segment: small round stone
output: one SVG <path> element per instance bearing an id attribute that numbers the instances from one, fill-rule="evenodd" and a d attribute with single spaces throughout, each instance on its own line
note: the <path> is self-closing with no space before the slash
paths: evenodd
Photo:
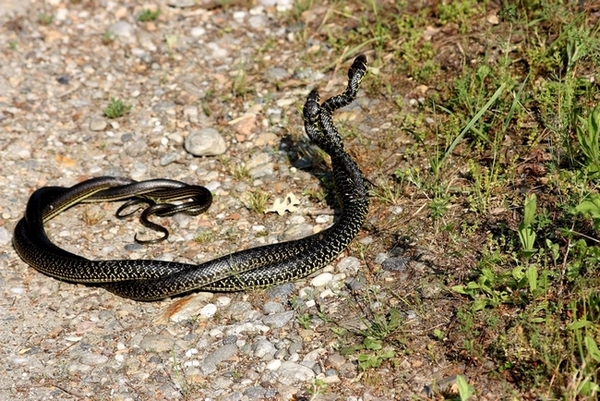
<path id="1" fill-rule="evenodd" d="M 212 128 L 205 128 L 191 133 L 185 138 L 184 147 L 187 152 L 195 156 L 211 156 L 223 154 L 227 149 L 227 147 L 224 139 L 216 129 Z"/>

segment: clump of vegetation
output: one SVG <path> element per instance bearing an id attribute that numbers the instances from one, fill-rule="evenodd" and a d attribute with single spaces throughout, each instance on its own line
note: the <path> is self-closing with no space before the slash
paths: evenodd
<path id="1" fill-rule="evenodd" d="M 121 117 L 130 111 L 132 106 L 131 105 L 127 105 L 121 100 L 112 97 L 107 107 L 103 111 L 106 117 L 113 119 Z"/>
<path id="2" fill-rule="evenodd" d="M 269 196 L 267 192 L 261 191 L 253 191 L 248 194 L 247 202 L 250 210 L 257 214 L 264 214 L 265 210 Z"/>
<path id="3" fill-rule="evenodd" d="M 38 17 L 38 22 L 42 25 L 49 25 L 53 22 L 54 18 L 55 17 L 51 14 L 41 13 Z"/>
<path id="4" fill-rule="evenodd" d="M 110 30 L 106 30 L 103 35 L 102 40 L 103 44 L 107 45 L 115 41 L 116 37 L 116 35 Z"/>
<path id="5" fill-rule="evenodd" d="M 149 9 L 144 9 L 139 15 L 138 17 L 138 21 L 143 22 L 148 22 L 156 20 L 160 15 L 160 10 L 158 9 L 154 11 L 153 11 Z"/>

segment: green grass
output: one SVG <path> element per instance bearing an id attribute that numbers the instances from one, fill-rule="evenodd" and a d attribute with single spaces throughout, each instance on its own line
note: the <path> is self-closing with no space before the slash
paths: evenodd
<path id="1" fill-rule="evenodd" d="M 383 237 L 389 231 L 414 234 L 410 240 L 422 247 L 432 247 L 443 262 L 449 257 L 454 263 L 444 274 L 447 296 L 458 299 L 454 326 L 438 327 L 432 338 L 447 337 L 443 347 L 453 360 L 471 366 L 470 381 L 459 384 L 461 400 L 485 390 L 476 377 L 487 377 L 497 381 L 507 397 L 550 399 L 595 399 L 600 385 L 600 308 L 598 263 L 600 259 L 600 111 L 597 81 L 600 77 L 600 26 L 595 3 L 544 1 L 499 2 L 498 23 L 488 22 L 488 15 L 497 9 L 488 1 L 438 2 L 436 8 L 406 2 L 341 1 L 331 4 L 317 26 L 310 26 L 299 35 L 315 37 L 327 44 L 310 54 L 311 62 L 328 71 L 356 54 L 366 51 L 371 69 L 363 87 L 369 97 L 397 105 L 393 116 L 371 108 L 372 118 L 395 122 L 389 131 L 347 140 L 366 149 L 370 141 L 379 141 L 382 149 L 397 149 L 391 157 L 364 155 L 361 163 L 373 163 L 369 176 L 378 178 L 372 197 Z M 387 363 L 366 339 L 374 336 L 366 333 L 360 343 L 348 345 L 363 356 L 359 368 L 375 369 Z M 407 217 L 395 219 L 384 214 L 391 205 L 402 205 Z M 385 350 L 393 336 L 377 339 L 376 346 Z M 398 136 L 406 136 L 411 143 L 396 143 Z M 326 47 L 335 55 L 323 62 Z M 407 104 L 407 99 L 421 98 L 417 104 Z M 422 95 L 419 85 L 427 87 Z"/>
<path id="2" fill-rule="evenodd" d="M 127 105 L 121 100 L 112 97 L 107 107 L 103 111 L 105 116 L 111 119 L 113 119 L 121 117 L 130 111 L 132 106 L 131 105 Z"/>
<path id="3" fill-rule="evenodd" d="M 139 14 L 138 19 L 138 21 L 143 22 L 147 22 L 154 21 L 159 17 L 161 13 L 158 9 L 154 11 L 153 11 L 149 9 L 145 9 Z"/>
<path id="4" fill-rule="evenodd" d="M 247 204 L 249 209 L 255 213 L 259 215 L 264 213 L 269 198 L 269 194 L 262 191 L 258 190 L 254 191 L 248 193 L 247 200 Z"/>
<path id="5" fill-rule="evenodd" d="M 112 43 L 116 40 L 116 36 L 113 32 L 108 29 L 104 32 L 102 39 L 102 42 L 103 44 L 108 45 Z"/>

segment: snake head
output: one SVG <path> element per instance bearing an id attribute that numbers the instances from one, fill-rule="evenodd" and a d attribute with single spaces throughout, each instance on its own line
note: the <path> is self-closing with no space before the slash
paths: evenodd
<path id="1" fill-rule="evenodd" d="M 320 97 L 317 90 L 313 89 L 308 96 L 304 106 L 303 112 L 304 120 L 311 123 L 316 123 L 320 113 L 320 107 L 319 103 Z"/>
<path id="2" fill-rule="evenodd" d="M 367 60 L 366 56 L 361 54 L 355 58 L 351 66 L 348 71 L 348 78 L 352 80 L 355 75 L 359 75 L 361 79 L 362 77 L 366 73 L 367 67 Z"/>

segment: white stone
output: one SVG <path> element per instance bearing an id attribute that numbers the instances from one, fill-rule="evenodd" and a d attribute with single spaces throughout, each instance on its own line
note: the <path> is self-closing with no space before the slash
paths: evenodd
<path id="1" fill-rule="evenodd" d="M 217 306 L 211 303 L 206 305 L 201 309 L 199 314 L 204 317 L 209 318 L 213 316 L 217 311 Z"/>
<path id="2" fill-rule="evenodd" d="M 281 366 L 282 365 L 282 361 L 278 359 L 274 359 L 267 363 L 266 368 L 268 370 L 274 371 L 278 370 Z"/>
<path id="3" fill-rule="evenodd" d="M 333 275 L 330 273 L 322 273 L 312 279 L 311 281 L 311 285 L 315 287 L 320 287 L 325 285 L 330 282 L 333 278 Z"/>

